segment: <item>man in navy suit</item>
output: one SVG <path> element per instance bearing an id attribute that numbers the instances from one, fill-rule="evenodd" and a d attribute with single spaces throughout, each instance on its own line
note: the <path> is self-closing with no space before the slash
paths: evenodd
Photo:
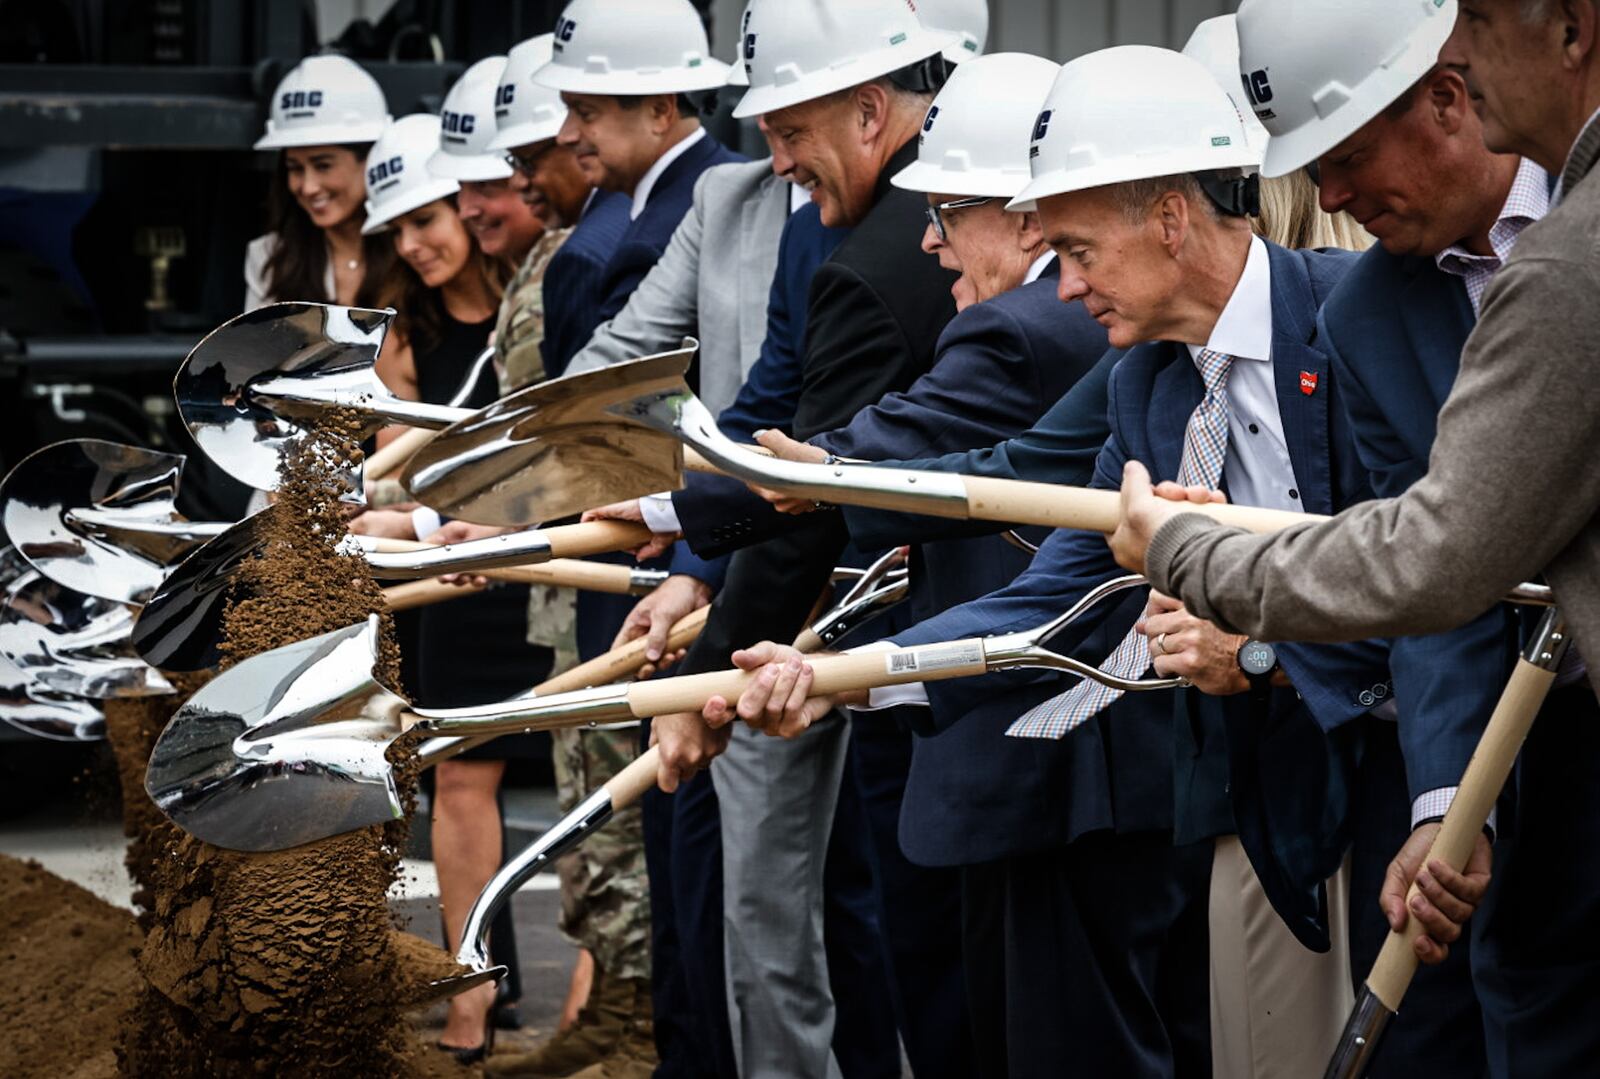
<path id="1" fill-rule="evenodd" d="M 570 40 L 556 42 L 553 60 L 533 73 L 534 82 L 560 91 L 568 112 L 556 141 L 573 152 L 590 183 L 600 191 L 622 196 L 626 219 L 622 233 L 601 270 L 592 301 L 560 307 L 562 323 L 553 342 L 547 328 L 546 376 L 557 378 L 600 323 L 616 315 L 661 254 L 691 203 L 695 181 L 710 166 L 746 160 L 718 144 L 702 127 L 700 113 L 727 76 L 728 66 L 708 56 L 704 29 L 689 3 L 667 3 L 647 18 L 625 19 L 609 16 L 596 0 L 574 0 L 562 14 L 561 26 L 570 28 Z M 590 71 L 585 59 L 595 55 L 633 60 Z"/>
<path id="2" fill-rule="evenodd" d="M 1121 49 L 1082 58 L 1064 67 L 1034 133 L 1033 186 L 1046 238 L 1063 260 L 1060 298 L 1081 301 L 1127 353 L 1109 374 L 1110 435 L 1099 455 L 1093 486 L 1116 487 L 1123 458 L 1134 454 L 1171 475 L 1184 474 L 1227 487 L 1242 501 L 1327 511 L 1366 492 L 1325 355 L 1315 345 L 1315 309 L 1353 257 L 1344 254 L 1285 251 L 1253 238 L 1243 216 L 1250 187 L 1237 174 L 1250 163 L 1234 107 L 1198 65 L 1165 50 Z M 1089 885 L 1105 849 L 1093 836 L 1068 860 L 1012 866 L 1006 893 L 1016 922 L 1050 928 L 1014 942 L 1007 964 L 1059 963 L 1079 972 L 1080 997 L 1040 1018 L 1022 980 L 1006 998 L 1015 1041 L 1035 1052 L 1012 1073 L 1033 1075 L 1048 1060 L 1074 1059 L 1095 1073 L 1172 1073 L 1179 1068 L 1161 1012 L 1157 954 L 1186 911 L 1182 885 L 1208 869 L 1170 841 L 1123 848 L 1120 873 L 1152 892 L 1143 917 L 1127 919 Z M 1337 840 L 1274 848 L 1276 830 L 1313 833 L 1323 818 L 1322 774 L 1341 764 L 1295 693 L 1233 668 L 1195 677 L 1205 693 L 1187 692 L 1179 730 L 1190 766 L 1213 739 L 1240 745 L 1222 776 L 1188 777 L 1194 802 L 1223 809 L 1202 836 L 1231 830 L 1222 785 L 1231 782 L 1236 825 L 1268 895 L 1301 939 L 1326 948 L 1325 912 L 1307 886 L 1332 874 L 1343 851 Z M 1032 628 L 1048 620 L 1097 584 L 1120 574 L 1102 536 L 1058 530 L 1012 585 L 893 636 L 895 644 L 923 643 Z M 1069 737 L 1092 739 L 1084 760 L 1115 749 L 1138 728 L 1093 714 L 1104 702 L 1056 701 L 1064 679 L 1031 671 L 926 686 L 936 711 L 996 729 L 1024 714 L 1050 732 L 1082 722 Z M 806 666 L 788 661 L 767 667 L 737 705 L 738 715 L 787 732 L 800 729 L 833 700 L 806 701 Z M 1363 656 L 1305 665 L 1286 648 L 1282 658 L 1297 684 L 1357 710 L 1374 674 Z M 1095 610 L 1057 636 L 1055 647 L 1077 650 L 1098 633 L 1100 655 L 1125 635 L 1138 613 L 1124 605 L 1115 612 Z M 1153 826 L 1139 808 L 1157 795 L 1113 786 L 1099 795 L 1104 828 Z M 1137 636 L 1136 676 L 1163 643 L 1175 654 L 1240 647 L 1188 627 L 1162 642 Z M 1138 171 L 1152 154 L 1122 156 L 1126 141 L 1166 137 L 1178 146 L 1163 156 L 1175 174 L 1148 177 Z M 1289 1067 L 1299 1073 L 1319 1068 L 1342 1016 L 1333 1015 Z M 1172 123 L 1168 133 L 1127 128 L 1113 100 L 1146 98 L 1133 105 Z M 1100 1032 L 1095 1038 L 1068 1036 L 1060 1022 L 1064 1010 Z M 767 645 L 735 656 L 740 666 L 757 667 L 782 650 Z M 1067 155 L 1068 133 L 1075 146 L 1103 139 L 1119 153 Z M 1281 788 L 1285 767 L 1311 798 Z M 728 709 L 713 700 L 707 718 L 727 718 Z M 1272 820 L 1247 793 L 1271 799 Z M 766 721 L 769 702 L 782 714 L 777 724 Z"/>

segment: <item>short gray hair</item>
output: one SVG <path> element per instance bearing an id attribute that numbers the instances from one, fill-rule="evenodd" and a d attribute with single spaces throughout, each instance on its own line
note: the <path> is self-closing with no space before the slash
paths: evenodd
<path id="1" fill-rule="evenodd" d="M 1184 173 L 1123 182 L 1113 186 L 1111 195 L 1130 223 L 1142 222 L 1155 202 L 1167 193 L 1175 191 L 1183 196 L 1192 207 L 1198 207 L 1200 212 L 1211 218 L 1220 218 L 1221 211 L 1207 194 L 1193 174 Z"/>

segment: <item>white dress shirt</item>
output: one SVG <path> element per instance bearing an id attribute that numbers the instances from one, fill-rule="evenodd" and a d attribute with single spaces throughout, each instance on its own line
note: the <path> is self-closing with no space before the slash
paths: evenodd
<path id="1" fill-rule="evenodd" d="M 700 126 L 693 133 L 686 137 L 662 154 L 645 173 L 634 190 L 630 212 L 630 220 L 637 219 L 644 210 L 654 185 L 667 168 L 689 149 L 706 136 L 706 130 Z"/>

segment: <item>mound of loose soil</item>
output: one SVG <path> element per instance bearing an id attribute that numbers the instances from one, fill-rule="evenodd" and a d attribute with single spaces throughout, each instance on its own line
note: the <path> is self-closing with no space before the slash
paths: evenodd
<path id="1" fill-rule="evenodd" d="M 115 1072 L 114 1043 L 118 1017 L 142 984 L 132 955 L 142 939 L 132 915 L 33 864 L 0 854 L 0 965 L 4 970 L 6 1002 L 0 1009 L 0 1074 L 11 1079 L 110 1076 Z"/>

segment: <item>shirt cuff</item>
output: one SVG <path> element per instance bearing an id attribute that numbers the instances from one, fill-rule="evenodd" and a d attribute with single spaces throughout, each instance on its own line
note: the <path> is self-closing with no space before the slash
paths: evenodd
<path id="1" fill-rule="evenodd" d="M 675 534 L 683 532 L 670 492 L 646 495 L 638 500 L 644 524 L 654 533 Z"/>
<path id="2" fill-rule="evenodd" d="M 899 706 L 931 707 L 924 683 L 916 682 L 880 687 L 869 689 L 867 703 L 846 706 L 853 711 L 877 711 Z M 880 640 L 846 650 L 845 654 L 894 651 L 898 646 L 889 640 Z"/>
<path id="3" fill-rule="evenodd" d="M 419 506 L 411 511 L 411 519 L 415 535 L 418 540 L 422 540 L 436 532 L 442 527 L 443 520 L 440 514 L 432 508 L 424 506 Z"/>
<path id="4" fill-rule="evenodd" d="M 1420 795 L 1413 801 L 1411 811 L 1411 826 L 1413 830 L 1425 822 L 1442 820 L 1458 791 L 1459 786 L 1448 786 L 1427 791 Z M 1497 829 L 1497 808 L 1491 808 L 1486 824 L 1492 839 Z"/>

